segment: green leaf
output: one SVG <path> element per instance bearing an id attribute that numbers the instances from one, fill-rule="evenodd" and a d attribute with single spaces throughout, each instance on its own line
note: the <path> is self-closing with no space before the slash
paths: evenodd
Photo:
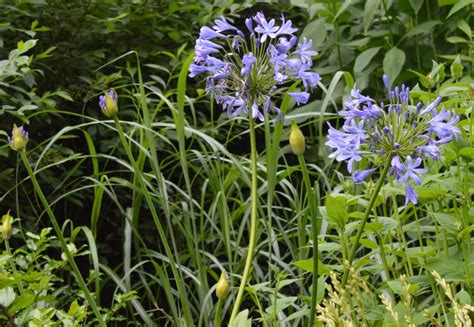
<path id="1" fill-rule="evenodd" d="M 459 150 L 459 155 L 465 160 L 469 162 L 472 161 L 474 161 L 474 148 L 470 147 L 466 147 Z"/>
<path id="2" fill-rule="evenodd" d="M 458 22 L 458 28 L 464 32 L 471 41 L 472 38 L 472 30 L 470 26 L 464 19 L 460 19 Z"/>
<path id="3" fill-rule="evenodd" d="M 405 62 L 405 53 L 401 50 L 396 47 L 394 47 L 387 52 L 383 61 L 383 68 L 384 72 L 388 75 L 389 79 L 389 86 L 391 87 L 393 83 L 400 73 L 403 66 Z"/>
<path id="4" fill-rule="evenodd" d="M 325 19 L 323 16 L 322 18 L 318 19 L 307 24 L 303 31 L 301 36 L 312 40 L 312 49 L 317 50 L 321 48 L 326 38 L 327 34 Z"/>
<path id="5" fill-rule="evenodd" d="M 344 226 L 346 224 L 348 216 L 346 208 L 346 203 L 347 201 L 345 197 L 341 196 L 335 196 L 329 195 L 326 197 L 325 204 L 326 210 L 330 219 L 340 227 Z"/>
<path id="6" fill-rule="evenodd" d="M 381 0 L 367 0 L 365 3 L 364 11 L 363 16 L 363 21 L 364 33 L 367 33 L 368 30 L 373 20 L 373 19 L 381 4 Z"/>
<path id="7" fill-rule="evenodd" d="M 462 289 L 455 295 L 454 299 L 463 305 L 471 305 L 472 301 L 471 297 L 467 291 L 463 289 Z"/>
<path id="8" fill-rule="evenodd" d="M 452 37 L 447 37 L 446 40 L 447 42 L 455 44 L 458 43 L 468 43 L 468 39 L 467 41 L 465 38 L 457 36 L 450 36 Z"/>
<path id="9" fill-rule="evenodd" d="M 15 300 L 8 309 L 9 313 L 12 315 L 16 314 L 19 311 L 27 307 L 33 303 L 35 299 L 34 295 L 30 293 L 24 293 L 16 298 Z"/>
<path id="10" fill-rule="evenodd" d="M 459 0 L 451 9 L 447 17 L 448 18 L 452 15 L 460 10 L 466 6 L 471 5 L 469 4 L 474 4 L 474 0 Z"/>
<path id="11" fill-rule="evenodd" d="M 416 14 L 418 14 L 419 10 L 420 10 L 424 2 L 424 0 L 409 0 L 409 2 L 415 13 Z"/>
<path id="12" fill-rule="evenodd" d="M 18 54 L 22 54 L 26 52 L 35 46 L 38 40 L 34 39 L 32 39 L 25 42 L 21 41 L 20 40 L 17 44 L 18 52 L 19 50 Z"/>
<path id="13" fill-rule="evenodd" d="M 380 48 L 381 47 L 375 47 L 366 50 L 359 54 L 355 61 L 354 66 L 354 74 L 357 75 L 364 70 L 364 69 L 371 61 L 374 56 L 379 52 Z"/>
<path id="14" fill-rule="evenodd" d="M 307 272 L 313 272 L 313 259 L 304 259 L 306 260 L 301 260 L 291 263 L 295 266 Z M 318 274 L 321 275 L 328 275 L 331 271 L 331 269 L 320 261 L 318 261 Z"/>
<path id="15" fill-rule="evenodd" d="M 428 33 L 431 32 L 433 27 L 437 25 L 441 24 L 441 21 L 437 20 L 433 21 L 430 21 L 422 23 L 412 28 L 405 34 L 404 38 L 413 36 L 424 33 Z"/>
<path id="16" fill-rule="evenodd" d="M 458 231 L 462 225 L 458 218 L 452 215 L 444 213 L 431 213 L 431 216 L 435 219 L 437 223 L 447 231 L 453 234 L 457 234 Z"/>
<path id="17" fill-rule="evenodd" d="M 0 290 L 0 305 L 2 305 L 5 307 L 9 307 L 15 299 L 16 297 L 16 295 L 13 289 L 14 288 L 8 287 L 7 288 L 1 289 Z"/>
<path id="18" fill-rule="evenodd" d="M 248 318 L 249 311 L 250 310 L 246 309 L 243 311 L 239 312 L 232 324 L 232 327 L 251 327 L 252 323 L 251 319 Z"/>

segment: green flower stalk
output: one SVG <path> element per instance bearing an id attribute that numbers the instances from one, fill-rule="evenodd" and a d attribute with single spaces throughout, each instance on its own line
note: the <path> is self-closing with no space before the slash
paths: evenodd
<path id="1" fill-rule="evenodd" d="M 318 263 L 319 259 L 318 250 L 318 237 L 317 214 L 316 194 L 314 189 L 311 186 L 307 167 L 304 159 L 305 143 L 305 139 L 303 134 L 295 122 L 293 120 L 291 127 L 290 137 L 289 139 L 291 148 L 294 154 L 297 155 L 303 175 L 305 185 L 308 196 L 308 202 L 310 207 L 311 223 L 311 230 L 313 258 L 313 264 L 312 287 L 311 295 L 310 314 L 308 327 L 313 327 L 314 324 L 317 295 L 318 273 Z"/>
<path id="2" fill-rule="evenodd" d="M 56 218 L 39 184 L 28 160 L 25 150 L 28 139 L 28 133 L 21 127 L 14 125 L 13 128 L 12 137 L 8 139 L 11 148 L 19 153 L 23 163 L 32 181 L 35 191 L 43 205 L 48 215 L 59 240 L 63 251 L 81 288 L 88 303 L 96 316 L 99 326 L 104 327 L 106 326 L 104 321 L 99 311 L 96 301 L 91 295 L 77 265 L 68 249 L 67 244 Z"/>

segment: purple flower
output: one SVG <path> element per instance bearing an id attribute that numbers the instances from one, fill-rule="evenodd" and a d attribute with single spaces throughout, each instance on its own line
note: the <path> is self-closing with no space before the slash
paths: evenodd
<path id="1" fill-rule="evenodd" d="M 384 73 L 382 80 L 383 78 L 383 82 L 386 89 L 388 90 L 390 89 L 389 86 L 389 79 L 387 75 L 385 74 Z"/>
<path id="2" fill-rule="evenodd" d="M 387 104 L 382 103 L 378 104 L 371 98 L 362 94 L 354 87 L 348 100 L 344 102 L 344 108 L 339 112 L 344 118 L 342 130 L 338 130 L 329 125 L 328 138 L 326 144 L 332 151 L 329 156 L 339 161 L 346 161 L 349 172 L 352 171 L 354 163 L 359 161 L 361 157 L 366 156 L 368 163 L 374 162 L 379 167 L 381 162 L 391 157 L 389 174 L 394 176 L 398 182 L 405 183 L 406 191 L 406 202 L 416 203 L 417 194 L 410 183 L 421 184 L 420 174 L 426 173 L 427 169 L 421 167 L 423 158 L 440 160 L 440 146 L 457 137 L 462 132 L 456 125 L 460 118 L 453 112 L 448 112 L 444 108 L 439 112 L 435 109 L 441 102 L 441 96 L 423 109 L 423 103 L 419 102 L 413 111 L 409 87 L 402 85 L 389 91 L 389 100 Z M 352 177 L 355 182 L 362 182 L 372 170 L 369 165 L 369 169 L 355 172 Z M 389 88 L 389 78 L 384 74 L 383 79 L 385 87 Z M 291 68 L 293 63 L 287 63 Z"/>
<path id="3" fill-rule="evenodd" d="M 421 180 L 418 176 L 417 174 L 423 174 L 427 172 L 427 169 L 423 168 L 416 168 L 420 166 L 422 161 L 421 158 L 417 158 L 414 163 L 411 157 L 412 156 L 407 156 L 407 161 L 406 165 L 400 164 L 398 168 L 403 172 L 404 170 L 405 174 L 402 175 L 397 179 L 401 182 L 407 182 L 409 178 L 413 180 L 417 185 L 421 184 Z"/>
<path id="4" fill-rule="evenodd" d="M 249 53 L 243 56 L 242 62 L 244 66 L 243 66 L 241 70 L 241 74 L 244 76 L 247 76 L 251 69 L 253 64 L 256 62 L 256 58 L 251 51 Z"/>
<path id="5" fill-rule="evenodd" d="M 282 15 L 281 19 L 282 21 L 282 25 L 278 31 L 277 31 L 276 35 L 294 35 L 292 34 L 298 30 L 296 28 L 292 28 L 292 22 L 291 20 L 285 21 L 285 19 L 283 15 Z"/>
<path id="6" fill-rule="evenodd" d="M 255 19 L 259 25 L 255 28 L 255 32 L 262 34 L 260 40 L 260 42 L 264 43 L 268 37 L 272 39 L 276 37 L 279 34 L 275 33 L 279 30 L 279 26 L 275 26 L 275 19 L 271 19 L 268 23 L 262 13 L 259 17 L 257 13 L 258 19 L 259 20 Z"/>
<path id="7" fill-rule="evenodd" d="M 213 27 L 214 30 L 220 33 L 228 30 L 233 30 L 237 31 L 238 29 L 234 26 L 229 23 L 225 18 L 226 17 L 221 17 L 218 19 L 214 20 L 215 25 Z"/>
<path id="8" fill-rule="evenodd" d="M 352 178 L 355 184 L 359 184 L 363 182 L 366 178 L 369 175 L 379 168 L 378 167 L 374 168 L 365 170 L 359 170 L 355 172 L 352 176 Z"/>
<path id="9" fill-rule="evenodd" d="M 310 94 L 306 92 L 289 92 L 288 94 L 294 99 L 297 104 L 298 105 L 302 104 L 306 104 L 309 98 Z"/>
<path id="10" fill-rule="evenodd" d="M 200 39 L 205 40 L 209 40 L 215 38 L 225 38 L 225 35 L 221 34 L 222 33 L 217 32 L 206 26 L 205 26 L 200 29 Z"/>
<path id="11" fill-rule="evenodd" d="M 408 205 L 409 202 L 412 202 L 413 204 L 417 204 L 417 199 L 418 195 L 412 187 L 408 182 L 405 182 L 405 205 Z"/>
<path id="12" fill-rule="evenodd" d="M 253 119 L 257 119 L 261 121 L 264 121 L 264 117 L 262 113 L 259 111 L 258 106 L 256 103 L 253 103 L 251 108 L 252 110 L 252 117 Z"/>
<path id="13" fill-rule="evenodd" d="M 305 64 L 303 63 L 311 62 L 311 57 L 317 55 L 318 53 L 317 51 L 311 50 L 312 45 L 312 41 L 310 38 L 309 42 L 304 36 L 303 41 L 303 43 L 298 45 L 297 49 L 292 53 L 300 55 L 302 63 Z"/>
<path id="14" fill-rule="evenodd" d="M 312 42 L 305 39 L 303 43 L 294 54 L 290 51 L 297 42 L 297 38 L 292 34 L 297 31 L 292 26 L 291 21 L 287 21 L 282 17 L 282 26 L 276 26 L 275 19 L 268 19 L 260 11 L 252 19 L 246 18 L 245 24 L 249 33 L 245 34 L 230 23 L 223 17 L 215 20 L 212 28 L 202 27 L 200 31 L 200 37 L 196 42 L 194 63 L 189 67 L 189 77 L 204 75 L 206 83 L 205 92 L 212 94 L 218 103 L 227 113 L 229 117 L 236 117 L 247 113 L 253 119 L 263 120 L 265 111 L 275 113 L 281 120 L 281 114 L 279 109 L 273 105 L 277 100 L 272 99 L 287 92 L 289 83 L 299 81 L 304 85 L 304 92 L 291 92 L 298 105 L 308 102 L 309 96 L 309 90 L 317 86 L 321 77 L 315 72 L 310 71 L 312 64 L 311 57 L 315 51 L 308 50 Z M 256 28 L 252 25 L 256 21 Z M 282 37 L 276 38 L 280 35 L 287 35 Z"/>
<path id="15" fill-rule="evenodd" d="M 420 112 L 420 115 L 423 115 L 431 113 L 440 103 L 442 99 L 442 97 L 437 97 L 434 102 L 428 105 L 424 110 Z"/>

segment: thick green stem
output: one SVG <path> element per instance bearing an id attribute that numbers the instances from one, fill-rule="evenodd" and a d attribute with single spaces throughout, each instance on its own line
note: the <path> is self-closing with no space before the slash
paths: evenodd
<path id="1" fill-rule="evenodd" d="M 250 118 L 250 132 L 251 154 L 252 175 L 251 194 L 251 222 L 249 240 L 249 245 L 242 279 L 239 288 L 229 322 L 229 326 L 232 326 L 232 324 L 239 311 L 240 306 L 245 288 L 248 280 L 252 264 L 253 256 L 255 247 L 257 230 L 257 205 L 258 201 L 257 192 L 257 155 L 255 131 L 255 124 L 252 118 Z"/>
<path id="2" fill-rule="evenodd" d="M 318 250 L 318 234 L 317 217 L 317 213 L 316 194 L 314 189 L 312 188 L 305 160 L 303 155 L 298 155 L 298 159 L 302 170 L 303 176 L 309 203 L 311 219 L 311 228 L 313 260 L 313 269 L 312 282 L 311 301 L 310 314 L 308 327 L 313 327 L 314 325 L 316 306 L 318 287 L 318 263 L 319 259 Z"/>
<path id="3" fill-rule="evenodd" d="M 41 188 L 31 167 L 27 158 L 25 151 L 24 150 L 20 152 L 21 158 L 30 177 L 34 186 L 34 188 L 48 215 L 60 242 L 61 246 L 66 258 L 70 265 L 82 291 L 83 291 L 87 301 L 91 307 L 97 319 L 100 326 L 106 326 L 100 313 L 95 300 L 90 293 L 77 265 L 74 260 L 68 249 L 67 244 L 65 240 L 59 225 L 55 216 L 46 198 L 43 193 Z"/>
<path id="4" fill-rule="evenodd" d="M 381 188 L 385 183 L 385 179 L 389 171 L 391 163 L 392 158 L 392 154 L 389 154 L 383 170 L 380 176 L 375 190 L 372 195 L 361 222 L 357 233 L 355 239 L 353 246 L 349 254 L 348 261 L 348 266 L 344 269 L 344 273 L 342 281 L 342 288 L 346 285 L 350 268 L 351 266 L 357 250 L 361 236 L 364 230 L 365 225 L 369 217 L 374 205 Z"/>
<path id="5" fill-rule="evenodd" d="M 215 322 L 214 326 L 216 327 L 220 327 L 221 325 L 222 310 L 223 304 L 224 301 L 222 299 L 218 299 L 217 307 L 216 312 L 215 318 Z"/>

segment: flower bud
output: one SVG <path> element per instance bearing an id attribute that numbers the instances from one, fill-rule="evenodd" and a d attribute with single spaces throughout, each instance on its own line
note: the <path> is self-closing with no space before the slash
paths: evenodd
<path id="1" fill-rule="evenodd" d="M 4 240 L 8 240 L 10 237 L 12 233 L 12 225 L 11 225 L 13 218 L 9 215 L 9 211 L 6 215 L 3 215 L 2 220 L 2 235 Z"/>
<path id="2" fill-rule="evenodd" d="M 100 96 L 100 99 L 99 104 L 104 115 L 108 117 L 113 117 L 117 114 L 118 110 L 118 99 L 117 94 L 114 90 L 110 90 L 112 91 L 107 92 L 103 95 Z"/>
<path id="3" fill-rule="evenodd" d="M 462 65 L 460 60 L 460 56 L 458 55 L 451 65 L 450 68 L 452 77 L 456 79 L 460 79 L 462 77 L 463 73 L 464 66 Z"/>
<path id="4" fill-rule="evenodd" d="M 25 148 L 28 141 L 28 134 L 29 133 L 24 130 L 23 126 L 17 127 L 15 123 L 13 126 L 12 134 L 12 138 L 8 137 L 8 141 L 9 143 L 11 148 L 15 151 L 21 151 Z"/>
<path id="5" fill-rule="evenodd" d="M 229 285 L 226 274 L 224 271 L 221 274 L 220 278 L 216 285 L 216 294 L 219 299 L 224 299 L 227 297 L 229 290 Z"/>
<path id="6" fill-rule="evenodd" d="M 290 145 L 292 150 L 295 155 L 301 155 L 304 153 L 305 149 L 305 139 L 303 134 L 294 121 L 293 120 L 291 127 L 290 137 L 289 139 Z"/>

